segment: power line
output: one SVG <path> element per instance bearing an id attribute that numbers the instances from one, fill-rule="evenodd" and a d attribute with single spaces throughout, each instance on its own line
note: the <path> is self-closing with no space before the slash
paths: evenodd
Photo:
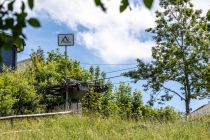
<path id="1" fill-rule="evenodd" d="M 114 76 L 106 78 L 103 79 L 111 79 L 121 77 L 124 75 L 117 75 L 119 76 Z"/>
<path id="2" fill-rule="evenodd" d="M 116 76 L 109 77 L 107 78 L 99 79 L 97 80 L 101 80 L 111 79 L 121 77 L 124 75 L 118 75 Z"/>
<path id="3" fill-rule="evenodd" d="M 132 68 L 121 69 L 113 71 L 105 72 L 106 74 L 118 72 L 122 71 L 129 70 L 137 68 L 138 67 L 130 67 Z M 100 80 L 111 79 L 115 78 L 122 77 L 122 75 L 117 75 L 119 76 L 114 76 L 102 79 L 98 79 Z M 128 65 L 126 64 L 102 64 L 105 65 Z M 20 53 L 24 55 L 30 55 L 25 53 L 24 53 Z M 74 59 L 73 61 L 75 61 Z M 92 63 L 91 65 L 93 65 Z M 80 64 L 81 64 L 81 63 L 80 62 Z M 97 63 L 97 65 L 98 65 L 98 64 Z"/>
<path id="4" fill-rule="evenodd" d="M 137 65 L 137 63 L 123 64 L 110 64 L 100 63 L 96 64 L 86 63 L 79 63 L 82 65 L 105 65 L 103 66 L 110 65 L 127 65 L 125 66 L 130 65 Z"/>
<path id="5" fill-rule="evenodd" d="M 137 68 L 138 67 L 131 67 L 129 68 L 116 70 L 114 71 L 105 72 L 106 74 L 118 72 L 122 71 L 129 70 Z M 95 65 L 134 65 L 134 63 L 132 64 L 93 64 L 83 63 L 79 63 L 82 64 Z M 107 77 L 109 78 L 99 79 L 100 80 L 111 79 L 121 77 L 124 75 L 116 75 L 118 76 Z M 20 54 L 27 55 L 31 55 L 26 53 L 21 52 Z M 78 60 L 73 60 L 73 59 L 71 60 L 76 61 Z"/>
<path id="6" fill-rule="evenodd" d="M 136 68 L 139 68 L 137 67 L 130 67 L 132 68 L 121 69 L 113 71 L 105 72 L 106 74 L 118 72 L 122 71 L 134 69 L 133 70 Z"/>
<path id="7" fill-rule="evenodd" d="M 135 81 L 121 81 L 123 82 L 113 83 L 111 84 L 116 85 L 123 83 L 135 83 Z"/>

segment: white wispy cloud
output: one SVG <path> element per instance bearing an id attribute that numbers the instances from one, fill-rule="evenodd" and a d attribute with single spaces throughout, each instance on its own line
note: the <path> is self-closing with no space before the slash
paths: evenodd
<path id="1" fill-rule="evenodd" d="M 102 12 L 100 8 L 96 7 L 93 0 L 60 0 L 59 2 L 56 0 L 37 0 L 35 4 L 37 13 L 47 12 L 51 18 L 55 20 L 63 23 L 73 30 L 77 32 L 76 36 L 78 43 L 91 50 L 106 62 L 109 63 L 119 63 L 127 60 L 134 59 L 138 58 L 147 59 L 151 57 L 151 48 L 154 44 L 151 40 L 147 40 L 145 36 L 145 29 L 151 27 L 155 26 L 154 19 L 154 13 L 142 6 L 133 6 L 131 12 L 128 8 L 124 13 L 120 14 L 119 10 L 120 0 L 104 1 L 107 8 L 107 13 Z M 85 32 L 80 30 L 80 27 L 85 28 Z"/>
<path id="2" fill-rule="evenodd" d="M 145 33 L 145 29 L 155 26 L 155 19 L 154 10 L 159 8 L 156 0 L 153 11 L 147 10 L 144 6 L 140 5 L 133 6 L 131 11 L 128 9 L 124 12 L 120 14 L 119 10 L 120 0 L 116 0 L 104 1 L 105 5 L 108 9 L 107 13 L 103 13 L 100 8 L 96 7 L 93 0 L 36 0 L 35 3 L 36 7 L 35 11 L 38 16 L 42 15 L 43 12 L 49 14 L 50 18 L 59 22 L 65 23 L 68 27 L 77 32 L 76 36 L 78 43 L 91 50 L 106 62 L 109 63 L 119 63 L 124 61 L 138 58 L 145 59 L 151 59 L 151 47 L 154 46 L 154 42 L 150 39 L 146 38 L 148 34 Z M 207 12 L 209 0 L 192 0 L 196 8 L 200 8 Z M 81 27 L 86 29 L 81 31 Z"/>

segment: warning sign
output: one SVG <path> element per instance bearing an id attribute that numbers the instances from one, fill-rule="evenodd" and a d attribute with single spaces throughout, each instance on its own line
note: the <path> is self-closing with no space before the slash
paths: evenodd
<path id="1" fill-rule="evenodd" d="M 58 37 L 58 46 L 73 46 L 74 44 L 74 35 L 72 34 L 59 34 Z"/>

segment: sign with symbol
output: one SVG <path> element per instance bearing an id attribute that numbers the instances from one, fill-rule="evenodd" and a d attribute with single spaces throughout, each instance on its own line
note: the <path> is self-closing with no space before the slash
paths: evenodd
<path id="1" fill-rule="evenodd" d="M 73 46 L 74 44 L 74 35 L 72 34 L 59 34 L 58 37 L 58 46 Z"/>

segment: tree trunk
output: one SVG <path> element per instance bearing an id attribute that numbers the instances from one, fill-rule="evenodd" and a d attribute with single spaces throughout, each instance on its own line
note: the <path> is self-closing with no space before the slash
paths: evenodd
<path id="1" fill-rule="evenodd" d="M 186 94 L 185 92 L 186 96 L 186 115 L 187 117 L 190 113 L 191 109 L 190 108 L 191 94 L 189 80 L 188 73 L 186 73 Z"/>
<path id="2" fill-rule="evenodd" d="M 190 98 L 186 98 L 185 105 L 185 107 L 186 111 L 185 112 L 187 117 L 190 113 Z"/>
<path id="3" fill-rule="evenodd" d="M 185 109 L 186 117 L 190 114 L 191 109 L 190 111 L 190 107 L 191 95 L 189 80 L 188 67 L 188 65 L 186 63 L 185 57 L 184 59 L 183 57 L 184 66 L 185 64 L 184 68 L 185 82 L 184 88 L 185 90 L 185 107 L 186 111 Z"/>

